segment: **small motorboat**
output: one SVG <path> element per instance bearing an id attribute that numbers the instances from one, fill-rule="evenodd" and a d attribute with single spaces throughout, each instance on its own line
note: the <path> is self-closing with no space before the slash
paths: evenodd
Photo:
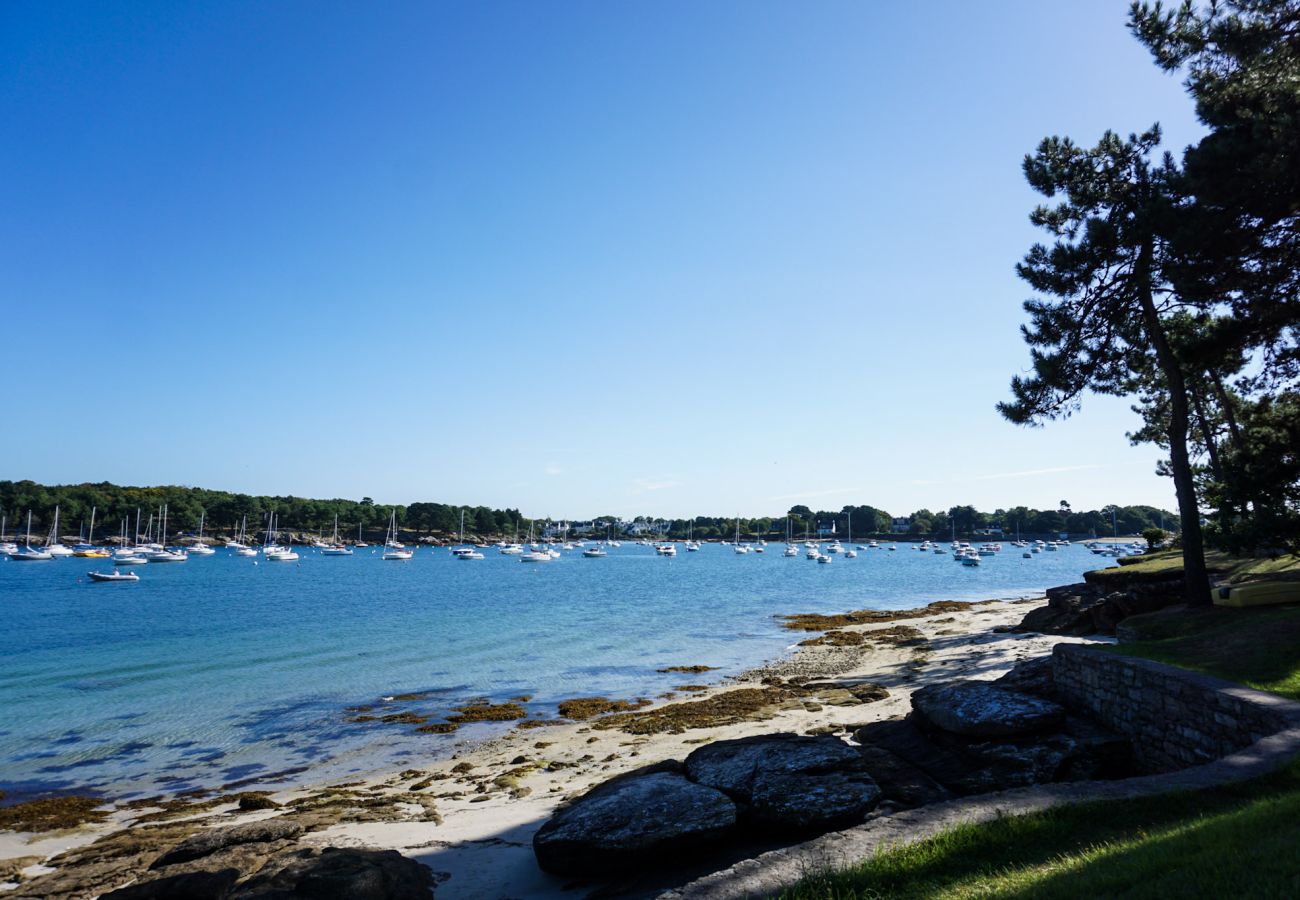
<path id="1" fill-rule="evenodd" d="M 582 550 L 582 556 L 589 558 L 599 558 L 608 556 L 608 553 L 599 547 L 593 547 Z"/>
<path id="2" fill-rule="evenodd" d="M 135 555 L 126 555 L 124 556 L 115 556 L 113 562 L 114 566 L 141 565 L 146 565 L 149 561 L 147 557 Z"/>
<path id="3" fill-rule="evenodd" d="M 139 576 L 132 572 L 99 572 L 91 571 L 87 573 L 90 579 L 95 582 L 139 582 Z"/>
<path id="4" fill-rule="evenodd" d="M 830 554 L 822 554 L 817 557 L 817 562 L 820 564 L 828 564 L 832 562 L 833 558 Z"/>

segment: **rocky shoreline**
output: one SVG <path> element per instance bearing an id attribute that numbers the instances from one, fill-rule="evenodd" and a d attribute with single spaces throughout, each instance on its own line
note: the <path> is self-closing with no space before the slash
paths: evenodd
<path id="1" fill-rule="evenodd" d="M 205 868 L 193 859 L 185 864 L 196 872 L 230 857 L 243 896 L 256 896 L 253 875 L 263 871 L 306 872 L 329 851 L 393 851 L 429 867 L 442 897 L 583 896 L 600 883 L 547 874 L 538 867 L 531 842 L 541 825 L 563 805 L 609 779 L 652 765 L 685 759 L 703 745 L 779 732 L 808 737 L 844 735 L 907 712 L 915 688 L 956 678 L 990 679 L 1019 662 L 1048 653 L 1061 638 L 1009 632 L 1040 597 L 973 603 L 942 602 L 917 610 L 789 617 L 792 636 L 806 637 L 784 658 L 715 685 L 682 685 L 671 699 L 647 704 L 588 698 L 565 710 L 574 720 L 526 721 L 447 760 L 362 781 L 266 794 L 257 792 L 193 799 L 140 801 L 104 811 L 101 820 L 36 834 L 16 832 L 0 833 L 0 876 L 11 878 L 12 896 L 81 898 L 139 881 L 131 896 L 164 896 L 140 893 L 146 882 L 188 873 L 153 867 L 179 844 L 211 831 L 271 820 L 295 832 L 265 841 L 243 841 L 211 851 Z M 333 856 L 329 867 L 366 872 L 398 863 Z M 633 895 L 661 888 L 692 874 L 685 870 L 657 883 L 629 882 L 619 888 Z M 704 667 L 675 666 L 686 677 Z M 234 896 L 228 883 L 215 896 Z"/>

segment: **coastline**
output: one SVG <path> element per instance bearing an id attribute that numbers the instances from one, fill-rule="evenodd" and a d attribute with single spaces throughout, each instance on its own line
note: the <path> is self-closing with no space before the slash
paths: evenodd
<path id="1" fill-rule="evenodd" d="M 645 707 L 624 703 L 612 715 L 576 721 L 556 720 L 483 738 L 447 757 L 349 782 L 333 780 L 272 793 L 251 791 L 222 798 L 118 805 L 102 822 L 36 835 L 0 831 L 0 871 L 17 870 L 25 880 L 51 873 L 67 888 L 89 874 L 76 851 L 108 835 L 142 834 L 141 827 L 167 821 L 189 831 L 279 816 L 295 818 L 307 828 L 302 845 L 396 850 L 431 867 L 444 896 L 484 898 L 505 896 L 578 897 L 592 889 L 539 871 L 530 846 L 532 834 L 562 802 L 617 774 L 670 759 L 682 759 L 700 743 L 772 732 L 831 733 L 907 712 L 911 690 L 931 681 L 957 677 L 994 678 L 1022 660 L 1049 652 L 1052 645 L 1069 638 L 992 630 L 1017 623 L 1041 594 L 1010 599 L 941 602 L 919 610 L 878 612 L 863 622 L 843 616 L 817 617 L 790 632 L 791 642 L 780 656 L 744 673 L 701 686 L 702 676 L 682 671 L 682 687 Z"/>

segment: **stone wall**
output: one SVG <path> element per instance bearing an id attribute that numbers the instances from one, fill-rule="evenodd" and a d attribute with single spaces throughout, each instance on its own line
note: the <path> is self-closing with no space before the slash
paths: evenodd
<path id="1" fill-rule="evenodd" d="M 1300 723 L 1300 705 L 1276 696 L 1243 688 L 1230 682 L 1151 661 L 1114 654 L 1083 645 L 1062 643 L 1055 646 L 1052 657 L 1053 678 L 1061 699 L 1133 741 L 1135 759 L 1146 771 L 1166 771 L 1208 762 L 1242 750 L 1266 736 Z"/>

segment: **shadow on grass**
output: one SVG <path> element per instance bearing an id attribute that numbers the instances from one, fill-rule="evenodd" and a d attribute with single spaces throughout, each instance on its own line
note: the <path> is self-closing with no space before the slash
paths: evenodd
<path id="1" fill-rule="evenodd" d="M 1113 896 L 1158 897 L 1205 896 L 1300 897 L 1300 864 L 1295 849 L 1300 839 L 1300 762 L 1294 762 L 1284 771 L 1264 779 L 1196 793 L 1180 793 L 1139 800 L 1089 804 L 983 824 L 962 826 L 928 840 L 884 851 L 847 872 L 813 878 L 782 895 L 790 899 L 959 896 L 1048 897 Z"/>

